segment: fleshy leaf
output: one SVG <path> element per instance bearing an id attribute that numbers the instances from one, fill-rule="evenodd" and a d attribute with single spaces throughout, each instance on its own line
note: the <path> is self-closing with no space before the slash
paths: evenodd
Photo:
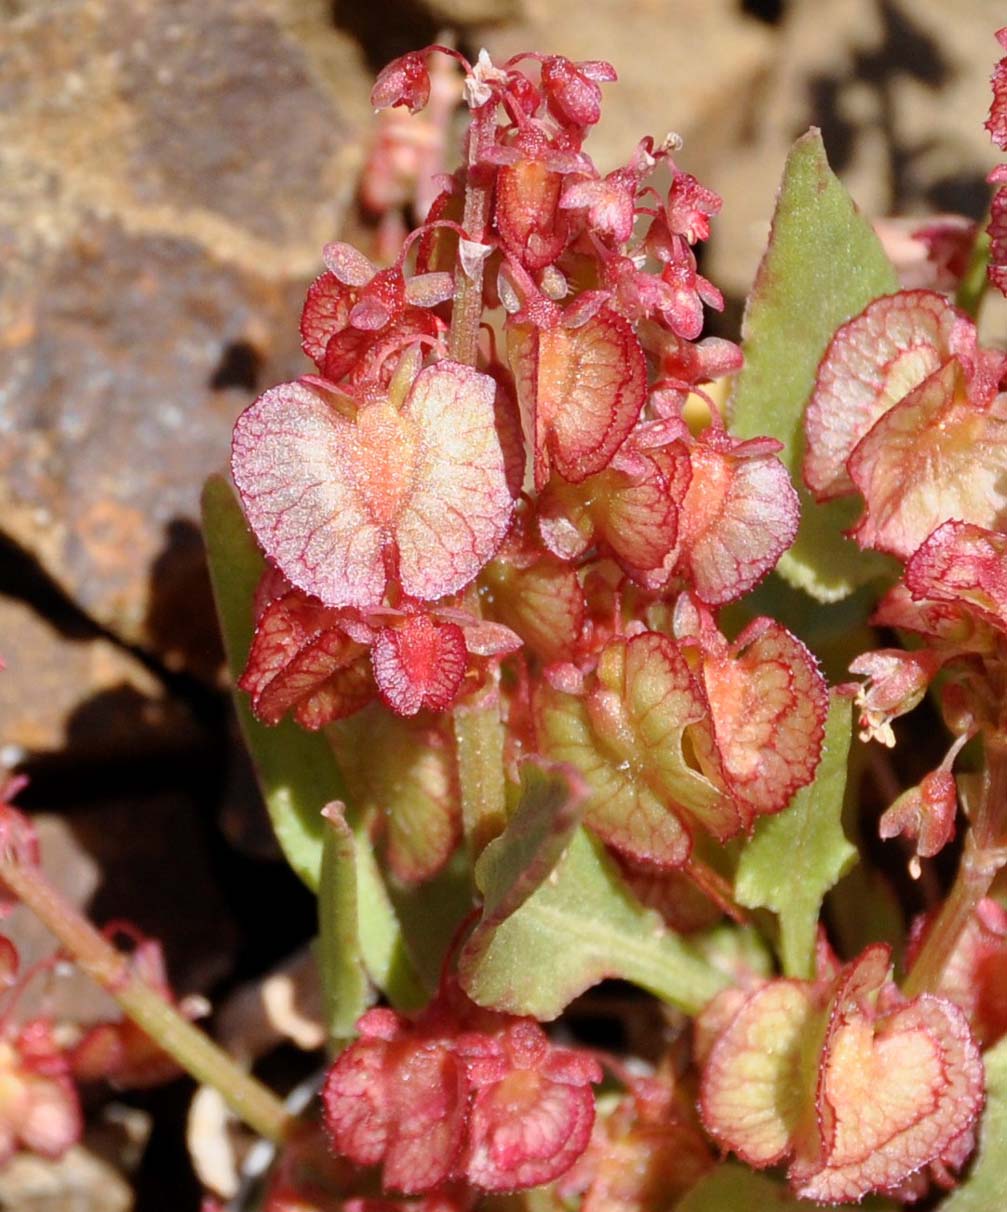
<path id="1" fill-rule="evenodd" d="M 1007 514 L 1007 492 L 1003 486 L 1007 469 L 1007 416 L 995 406 L 986 410 L 971 403 L 965 370 L 957 359 L 952 359 L 882 417 L 856 447 L 847 464 L 850 476 L 864 495 L 868 509 L 853 533 L 859 543 L 907 559 L 940 524 L 955 519 L 997 529 Z"/>
<path id="2" fill-rule="evenodd" d="M 506 828 L 506 841 L 498 839 L 486 846 L 477 868 L 477 882 L 485 897 L 479 931 L 490 930 L 519 909 L 557 865 L 579 824 L 587 789 L 582 779 L 571 767 L 530 757 L 521 767 L 521 796 Z"/>
<path id="3" fill-rule="evenodd" d="M 476 879 L 487 909 L 462 951 L 458 967 L 464 988 L 478 1004 L 546 1020 L 555 1018 L 575 996 L 606 977 L 622 977 L 693 1013 L 722 988 L 727 979 L 703 962 L 690 946 L 666 929 L 657 914 L 642 907 L 631 894 L 610 859 L 581 828 L 569 835 L 571 783 L 567 774 L 537 770 L 533 777 L 534 802 L 528 797 L 503 834 L 488 845 L 476 866 Z"/>
<path id="4" fill-rule="evenodd" d="M 599 661 L 597 684 L 583 699 L 542 685 L 538 699 L 542 751 L 553 759 L 569 763 L 581 772 L 591 790 L 584 821 L 610 845 L 639 861 L 663 867 L 680 867 L 690 855 L 692 829 L 699 823 L 722 841 L 742 827 L 738 809 L 726 790 L 718 770 L 708 703 L 681 650 L 668 636 L 646 632 L 627 641 L 615 640 L 606 647 Z M 708 771 L 698 770 L 686 757 L 686 750 L 699 755 Z"/>
<path id="5" fill-rule="evenodd" d="M 399 411 L 384 399 L 362 406 L 350 420 L 342 410 L 354 408 L 344 397 L 338 405 L 300 383 L 286 384 L 269 390 L 240 416 L 234 431 L 232 470 L 250 523 L 265 550 L 292 583 L 331 606 L 371 607 L 382 601 L 390 564 L 405 593 L 428 601 L 460 590 L 495 552 L 509 525 L 512 505 L 494 416 L 495 381 L 461 364 L 445 361 L 420 371 Z"/>
<path id="6" fill-rule="evenodd" d="M 986 1107 L 981 1121 L 978 1154 L 970 1172 L 961 1186 L 947 1197 L 941 1204 L 941 1212 L 987 1212 L 1007 1206 L 1007 1154 L 1004 1149 L 1004 1142 L 1007 1138 L 1007 1038 L 984 1054 L 986 1081 Z"/>
<path id="7" fill-rule="evenodd" d="M 443 866 L 459 841 L 461 825 L 453 748 L 448 731 L 432 717 L 404 718 L 376 705 L 332 726 L 328 733 L 346 780 L 354 810 L 386 830 L 388 863 L 395 876 L 409 884 L 429 877 Z"/>
<path id="8" fill-rule="evenodd" d="M 780 924 L 780 954 L 785 974 L 808 979 L 813 975 L 815 941 L 821 903 L 826 893 L 855 862 L 858 852 L 844 837 L 841 820 L 851 728 L 851 702 L 833 692 L 827 720 L 822 758 L 813 783 L 798 790 L 789 806 L 778 815 L 759 820 L 753 836 L 742 851 L 735 878 L 735 895 L 741 904 L 751 908 L 769 908 L 778 915 Z"/>
<path id="9" fill-rule="evenodd" d="M 820 500 L 856 490 L 846 471 L 846 460 L 877 420 L 940 367 L 955 353 L 961 338 L 974 347 L 974 328 L 943 296 L 931 291 L 904 291 L 878 299 L 836 332 L 818 368 L 815 387 L 805 414 L 806 451 L 804 458 L 804 479 Z"/>
<path id="10" fill-rule="evenodd" d="M 745 367 L 739 375 L 731 407 L 732 431 L 745 438 L 769 434 L 784 443 L 783 460 L 798 486 L 803 452 L 802 413 L 814 387 L 817 365 L 836 329 L 877 297 L 897 291 L 898 280 L 872 229 L 829 168 L 819 132 L 814 129 L 797 141 L 788 159 L 774 217 L 771 239 L 747 305 L 744 328 Z M 837 601 L 885 570 L 885 562 L 862 553 L 842 535 L 857 511 L 843 502 L 819 507 L 800 486 L 801 524 L 794 546 L 780 559 L 779 572 L 820 601 Z"/>
<path id="11" fill-rule="evenodd" d="M 809 1204 L 791 1195 L 782 1183 L 775 1179 L 733 1162 L 727 1162 L 718 1166 L 707 1176 L 699 1181 L 675 1207 L 675 1212 L 760 1212 L 808 1212 Z M 873 1197 L 855 1205 L 862 1212 L 882 1212 L 895 1207 L 889 1201 Z M 981 1212 L 978 1204 L 968 1212 Z"/>
<path id="12" fill-rule="evenodd" d="M 291 866 L 312 890 L 318 887 L 324 831 L 321 809 L 327 801 L 345 796 L 342 780 L 330 747 L 324 737 L 308 733 L 289 720 L 270 728 L 261 724 L 252 716 L 246 695 L 235 692 L 235 705 L 241 728 L 277 838 Z M 203 494 L 203 523 L 212 583 L 232 677 L 237 682 L 253 638 L 253 599 L 265 565 L 230 487 L 221 477 L 209 479 Z"/>
<path id="13" fill-rule="evenodd" d="M 536 488 L 543 488 L 548 479 L 549 467 L 554 466 L 564 478 L 576 484 L 607 466 L 635 424 L 646 395 L 646 363 L 642 348 L 626 319 L 605 308 L 576 328 L 558 324 L 540 329 L 524 324 L 508 324 L 508 351 L 515 375 L 521 412 L 534 443 Z"/>
<path id="14" fill-rule="evenodd" d="M 741 1209 L 771 1209 L 775 1212 L 807 1212 L 807 1206 L 789 1195 L 785 1187 L 775 1179 L 735 1162 L 724 1162 L 717 1166 L 694 1186 L 676 1205 L 676 1212 L 736 1212 Z"/>
<path id="15" fill-rule="evenodd" d="M 323 993 L 326 1024 L 331 1041 L 339 1042 L 353 1037 L 356 1022 L 367 1006 L 370 992 L 361 952 L 358 927 L 358 895 L 355 838 L 345 819 L 344 807 L 336 802 L 324 809 L 327 825 L 324 843 L 318 901 L 319 935 L 317 954 Z"/>

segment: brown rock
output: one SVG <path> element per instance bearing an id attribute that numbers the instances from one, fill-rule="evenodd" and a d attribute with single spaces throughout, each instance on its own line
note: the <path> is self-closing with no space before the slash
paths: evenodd
<path id="1" fill-rule="evenodd" d="M 12 1212 L 129 1212 L 134 1206 L 133 1192 L 129 1184 L 115 1168 L 82 1145 L 73 1146 L 59 1161 L 51 1161 L 28 1154 L 18 1154 L 0 1170 L 0 1208 Z"/>
<path id="2" fill-rule="evenodd" d="M 1000 51 L 992 34 L 998 21 L 984 0 L 964 0 L 951 10 L 943 0 L 820 0 L 787 5 L 770 74 L 745 126 L 720 145 L 698 144 L 694 170 L 724 196 L 724 211 L 716 223 L 707 268 L 719 287 L 737 296 L 748 291 L 762 250 L 785 157 L 792 141 L 812 124 L 821 127 L 831 163 L 863 210 L 871 216 L 928 214 L 956 210 L 979 218 L 990 196 L 983 178 L 998 156 L 982 126 L 990 103 L 989 74 Z"/>
<path id="3" fill-rule="evenodd" d="M 27 758 L 57 754 L 94 763 L 127 753 L 131 758 L 187 748 L 200 739 L 197 727 L 184 705 L 166 695 L 163 685 L 135 657 L 108 640 L 91 634 L 63 634 L 23 603 L 0 596 L 0 652 L 7 666 L 0 676 L 0 766 L 10 766 Z"/>
<path id="4" fill-rule="evenodd" d="M 524 6 L 521 0 L 423 0 L 422 7 L 434 21 L 447 27 L 458 27 L 463 28 L 491 23 L 500 23 L 520 18 Z"/>
<path id="5" fill-rule="evenodd" d="M 167 6 L 154 0 L 70 0 L 64 4 L 38 4 L 11 18 L 0 33 L 0 245 L 5 267 L 0 300 L 0 526 L 25 547 L 84 610 L 123 637 L 157 651 L 169 663 L 207 673 L 219 658 L 196 524 L 202 479 L 226 465 L 231 423 L 256 390 L 306 369 L 295 329 L 305 280 L 319 265 L 321 244 L 335 235 L 353 188 L 369 77 L 349 41 L 324 20 L 324 5 L 286 0 L 184 0 Z"/>

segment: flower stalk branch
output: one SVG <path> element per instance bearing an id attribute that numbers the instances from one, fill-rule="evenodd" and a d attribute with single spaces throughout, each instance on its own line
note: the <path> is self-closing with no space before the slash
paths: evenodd
<path id="1" fill-rule="evenodd" d="M 58 940 L 77 966 L 113 997 L 127 1015 L 193 1078 L 218 1090 L 233 1112 L 254 1131 L 277 1145 L 288 1140 L 297 1123 L 274 1093 L 245 1071 L 163 997 L 133 971 L 127 959 L 66 900 L 37 869 L 7 858 L 0 860 L 0 882 L 25 905 L 29 907 Z"/>

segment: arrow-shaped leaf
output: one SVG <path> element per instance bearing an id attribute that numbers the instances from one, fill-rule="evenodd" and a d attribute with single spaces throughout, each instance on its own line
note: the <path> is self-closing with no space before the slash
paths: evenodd
<path id="1" fill-rule="evenodd" d="M 851 700 L 832 692 L 821 759 L 813 782 L 797 792 L 786 809 L 776 815 L 760 818 L 753 836 L 743 848 L 735 877 L 735 897 L 747 908 L 769 908 L 778 915 L 780 927 L 780 954 L 785 974 L 807 980 L 813 977 L 815 938 L 823 896 L 855 862 L 858 853 L 844 836 L 841 821 L 851 730 Z"/>
<path id="2" fill-rule="evenodd" d="M 854 523 L 860 507 L 854 498 L 818 506 L 804 488 L 801 472 L 804 444 L 802 419 L 822 354 L 836 329 L 877 297 L 898 290 L 898 279 L 871 227 L 829 167 L 819 131 L 814 128 L 795 142 L 785 167 L 768 246 L 747 304 L 743 328 L 744 370 L 739 374 L 730 409 L 733 431 L 745 438 L 770 434 L 785 445 L 781 455 L 801 496 L 801 525 L 795 542 L 778 564 L 781 575 L 822 602 L 837 601 L 890 568 L 890 563 L 874 553 L 864 553 L 841 533 Z"/>

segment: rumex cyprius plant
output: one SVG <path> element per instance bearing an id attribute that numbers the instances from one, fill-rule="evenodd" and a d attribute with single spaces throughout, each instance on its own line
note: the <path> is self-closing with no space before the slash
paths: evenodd
<path id="1" fill-rule="evenodd" d="M 160 1046 L 224 1092 L 240 1115 L 281 1146 L 264 1206 L 354 1212 L 522 1209 L 708 1212 L 882 1198 L 974 1209 L 1004 1182 L 995 1136 L 1007 1119 L 1006 913 L 996 877 L 1007 859 L 1007 727 L 1003 714 L 1007 613 L 1004 378 L 1007 361 L 949 294 L 966 268 L 959 229 L 926 231 L 933 280 L 903 290 L 876 237 L 830 172 L 815 131 L 797 142 L 786 166 L 769 245 L 748 305 L 742 347 L 702 334 L 705 309 L 723 306 L 697 259 L 721 200 L 678 166 L 679 140 L 645 138 L 604 176 L 585 150 L 615 72 L 608 64 L 526 53 L 499 65 L 434 46 L 398 59 L 379 75 L 372 100 L 403 123 L 440 97 L 430 128 L 443 132 L 452 75 L 468 114 L 461 167 L 424 190 L 415 231 L 384 215 L 381 267 L 345 242 L 327 245 L 301 315 L 302 345 L 315 371 L 265 392 L 236 422 L 231 471 L 241 505 L 222 480 L 207 486 L 207 537 L 244 728 L 283 850 L 319 898 L 318 959 L 332 1051 L 316 1120 L 294 1121 L 258 1083 L 231 1071 L 178 1012 L 157 1023 L 159 969 L 141 942 L 125 966 L 55 908 L 12 841 L 0 874 L 118 994 L 140 1026 L 85 1036 L 77 1061 L 136 1082 Z M 850 747 L 855 700 L 863 741 L 894 745 L 903 715 L 932 698 L 950 734 L 928 773 L 885 803 L 868 825 L 911 844 L 912 874 L 962 833 L 960 869 L 945 897 L 936 880 L 903 948 L 881 876 L 853 843 L 865 749 Z M 570 1003 L 608 977 L 633 983 L 635 1008 L 656 997 L 661 1014 L 642 1046 L 588 1047 Z M 369 206 L 395 206 L 398 137 L 384 131 L 368 165 Z M 1006 144 L 1004 66 L 1000 66 L 989 129 Z M 1000 282 L 1003 202 L 993 200 L 991 278 Z M 709 385 L 735 377 L 726 417 Z"/>

